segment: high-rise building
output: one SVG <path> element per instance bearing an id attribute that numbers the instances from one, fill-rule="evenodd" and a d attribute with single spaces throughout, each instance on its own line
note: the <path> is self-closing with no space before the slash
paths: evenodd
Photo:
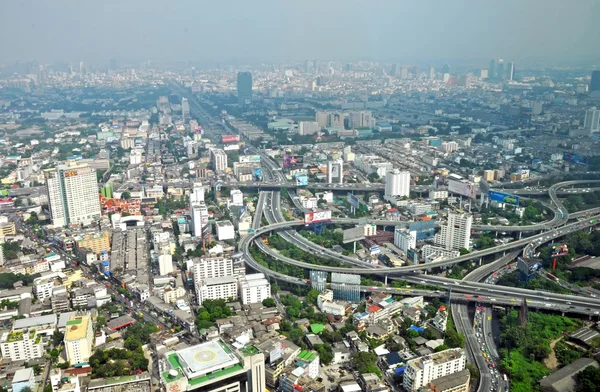
<path id="1" fill-rule="evenodd" d="M 465 369 L 466 361 L 464 350 L 459 348 L 445 350 L 440 352 L 409 360 L 406 364 L 403 381 L 403 386 L 406 391 L 416 391 L 436 379 L 446 376 L 450 374 L 457 373 Z"/>
<path id="2" fill-rule="evenodd" d="M 435 243 L 444 247 L 449 250 L 460 250 L 461 248 L 470 249 L 470 245 L 471 229 L 473 217 L 470 213 L 460 213 L 452 211 L 448 213 L 447 224 L 440 226 L 441 232 L 435 235 Z"/>
<path id="3" fill-rule="evenodd" d="M 98 183 L 95 170 L 86 165 L 61 165 L 54 169 L 48 169 L 44 171 L 44 176 L 46 180 L 49 206 L 54 226 L 66 226 L 76 224 L 82 224 L 86 225 L 97 219 L 101 216 L 99 197 Z"/>
<path id="4" fill-rule="evenodd" d="M 223 172 L 227 169 L 228 165 L 228 159 L 227 155 L 224 150 L 220 149 L 211 149 L 210 152 L 211 158 L 211 162 L 213 169 L 217 172 Z"/>
<path id="5" fill-rule="evenodd" d="M 89 362 L 89 358 L 93 354 L 92 349 L 93 349 L 94 337 L 91 318 L 89 314 L 71 316 L 66 325 L 66 330 L 64 338 L 66 356 L 67 361 L 74 365 L 81 364 Z"/>
<path id="6" fill-rule="evenodd" d="M 585 111 L 584 129 L 590 133 L 600 132 L 600 109 L 593 107 Z"/>
<path id="7" fill-rule="evenodd" d="M 395 229 L 394 238 L 394 245 L 398 247 L 401 250 L 406 253 L 410 249 L 415 249 L 416 247 L 417 234 L 416 231 L 410 231 L 404 228 L 399 227 Z"/>
<path id="8" fill-rule="evenodd" d="M 182 119 L 184 123 L 187 123 L 190 119 L 190 108 L 188 100 L 186 97 L 182 98 L 181 108 L 182 112 Z"/>
<path id="9" fill-rule="evenodd" d="M 204 188 L 202 183 L 200 182 L 194 182 L 193 185 L 192 192 L 190 196 L 190 203 L 193 203 L 191 204 L 197 203 L 204 202 Z"/>
<path id="10" fill-rule="evenodd" d="M 318 132 L 321 128 L 318 122 L 314 121 L 302 121 L 300 122 L 299 123 L 298 130 L 298 134 L 302 136 L 307 135 L 312 135 Z"/>
<path id="11" fill-rule="evenodd" d="M 507 64 L 505 77 L 507 81 L 512 81 L 514 76 L 514 62 L 510 62 Z"/>
<path id="12" fill-rule="evenodd" d="M 589 92 L 600 91 L 600 70 L 596 70 L 592 72 L 591 81 L 590 85 Z"/>
<path id="13" fill-rule="evenodd" d="M 360 111 L 351 112 L 348 117 L 349 127 L 352 128 L 373 128 L 375 125 L 375 120 L 372 115 L 371 111 L 364 110 Z"/>
<path id="14" fill-rule="evenodd" d="M 244 305 L 256 303 L 260 303 L 265 299 L 271 297 L 271 289 L 269 281 L 266 279 L 264 274 L 260 273 L 250 274 L 240 278 L 239 284 L 239 288 L 241 300 Z"/>
<path id="15" fill-rule="evenodd" d="M 488 71 L 488 77 L 492 79 L 495 78 L 496 74 L 496 61 L 497 60 L 493 59 L 491 60 L 490 61 Z"/>
<path id="16" fill-rule="evenodd" d="M 484 180 L 488 182 L 494 181 L 494 170 L 484 170 L 483 175 Z"/>
<path id="17" fill-rule="evenodd" d="M 505 76 L 505 64 L 503 59 L 499 59 L 496 64 L 496 78 L 500 80 L 504 80 Z"/>
<path id="18" fill-rule="evenodd" d="M 401 171 L 397 169 L 394 169 L 386 173 L 385 193 L 385 197 L 387 198 L 408 197 L 410 193 L 410 172 L 406 171 Z"/>
<path id="19" fill-rule="evenodd" d="M 249 72 L 238 72 L 237 77 L 237 82 L 238 104 L 241 106 L 245 106 L 251 103 L 252 99 L 252 74 Z"/>
<path id="20" fill-rule="evenodd" d="M 435 77 L 435 68 L 432 66 L 430 66 L 429 71 L 429 75 L 428 75 L 430 80 L 433 80 Z"/>
<path id="21" fill-rule="evenodd" d="M 328 161 L 327 166 L 327 179 L 328 183 L 332 183 L 343 184 L 343 159 L 338 159 L 334 161 Z"/>
<path id="22" fill-rule="evenodd" d="M 206 228 L 209 223 L 209 218 L 208 209 L 204 201 L 198 202 L 190 203 L 190 212 L 192 224 L 192 234 L 197 237 L 203 237 Z"/>
<path id="23" fill-rule="evenodd" d="M 409 74 L 408 67 L 402 67 L 401 72 L 400 70 L 400 75 L 401 79 L 407 79 Z"/>

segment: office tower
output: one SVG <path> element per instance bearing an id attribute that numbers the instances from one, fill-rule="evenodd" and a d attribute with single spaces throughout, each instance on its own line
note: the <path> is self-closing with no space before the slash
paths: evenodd
<path id="1" fill-rule="evenodd" d="M 93 349 L 94 335 L 91 318 L 89 314 L 82 315 L 78 314 L 70 317 L 69 321 L 67 321 L 64 342 L 67 360 L 70 364 L 75 365 L 81 364 L 89 362 L 89 358 L 93 354 L 92 349 Z"/>
<path id="2" fill-rule="evenodd" d="M 505 78 L 505 66 L 504 61 L 503 59 L 499 59 L 496 65 L 496 78 L 499 80 L 504 80 Z"/>
<path id="3" fill-rule="evenodd" d="M 211 160 L 212 166 L 215 171 L 220 173 L 225 171 L 228 166 L 228 158 L 226 153 L 221 149 L 210 149 Z"/>
<path id="4" fill-rule="evenodd" d="M 375 125 L 375 120 L 372 115 L 371 111 L 362 110 L 364 111 L 359 111 L 351 112 L 348 117 L 349 127 L 353 129 L 362 128 L 373 128 Z"/>
<path id="5" fill-rule="evenodd" d="M 237 82 L 238 104 L 241 106 L 245 106 L 251 103 L 252 99 L 252 74 L 249 72 L 238 72 L 237 77 Z"/>
<path id="6" fill-rule="evenodd" d="M 189 121 L 190 117 L 190 108 L 188 100 L 186 97 L 182 98 L 181 108 L 182 112 L 182 119 L 184 123 L 187 123 Z"/>
<path id="7" fill-rule="evenodd" d="M 441 72 L 442 74 L 446 73 L 450 73 L 450 66 L 448 64 L 444 64 L 442 67 Z"/>
<path id="8" fill-rule="evenodd" d="M 395 63 L 393 64 L 392 65 L 391 72 L 391 76 L 399 76 L 400 70 L 401 68 L 399 64 Z"/>
<path id="9" fill-rule="evenodd" d="M 488 76 L 490 79 L 494 79 L 496 76 L 496 63 L 495 59 L 491 59 L 493 60 L 490 60 L 488 71 Z"/>
<path id="10" fill-rule="evenodd" d="M 197 237 L 203 237 L 206 228 L 208 228 L 209 220 L 208 209 L 204 201 L 200 202 L 190 203 L 190 212 L 192 224 L 192 234 Z"/>
<path id="11" fill-rule="evenodd" d="M 166 391 L 230 392 L 266 391 L 265 354 L 255 346 L 247 345 L 238 350 L 229 346 L 223 340 L 213 340 L 174 351 L 166 352 L 166 370 L 161 373 L 162 381 Z"/>
<path id="12" fill-rule="evenodd" d="M 459 348 L 453 348 L 410 360 L 406 364 L 406 368 L 404 373 L 403 386 L 406 391 L 417 391 L 428 384 L 435 379 L 459 372 L 465 369 L 466 360 L 464 350 Z"/>
<path id="13" fill-rule="evenodd" d="M 197 203 L 204 202 L 204 188 L 201 182 L 194 182 L 193 185 L 192 192 L 190 196 L 190 203 L 193 204 Z"/>
<path id="14" fill-rule="evenodd" d="M 434 79 L 435 75 L 435 70 L 433 66 L 432 65 L 429 69 L 429 79 L 432 80 Z"/>
<path id="15" fill-rule="evenodd" d="M 360 302 L 360 289 L 361 279 L 360 275 L 337 273 L 333 272 L 331 275 L 331 288 L 334 293 L 334 299 L 342 300 L 352 302 Z"/>
<path id="16" fill-rule="evenodd" d="M 402 67 L 400 76 L 402 80 L 403 79 L 407 79 L 408 77 L 408 68 L 406 67 Z"/>
<path id="17" fill-rule="evenodd" d="M 589 92 L 600 91 L 600 70 L 596 70 L 592 72 L 591 81 L 590 85 Z"/>
<path id="18" fill-rule="evenodd" d="M 246 305 L 256 303 L 262 303 L 263 300 L 271 297 L 271 289 L 269 281 L 266 279 L 264 274 L 260 273 L 253 274 L 250 274 L 240 277 L 239 287 L 240 296 L 243 304 Z"/>
<path id="19" fill-rule="evenodd" d="M 593 107 L 585 111 L 584 129 L 590 133 L 600 132 L 600 109 Z"/>
<path id="20" fill-rule="evenodd" d="M 435 243 L 444 247 L 449 250 L 460 250 L 461 248 L 470 249 L 471 228 L 472 224 L 473 216 L 468 213 L 451 212 L 448 213 L 447 224 L 440 226 L 441 232 L 435 235 Z"/>
<path id="21" fill-rule="evenodd" d="M 386 173 L 385 193 L 385 197 L 387 198 L 408 197 L 410 193 L 410 172 L 406 171 L 401 171 L 397 169 L 394 169 Z"/>
<path id="22" fill-rule="evenodd" d="M 327 166 L 327 177 L 328 183 L 332 183 L 343 184 L 343 159 L 339 159 L 334 161 L 328 161 Z"/>
<path id="23" fill-rule="evenodd" d="M 306 73 L 310 73 L 312 70 L 312 62 L 309 60 L 305 60 L 304 65 L 304 72 Z"/>
<path id="24" fill-rule="evenodd" d="M 511 81 L 513 80 L 514 74 L 514 62 L 510 62 L 507 64 L 506 71 L 506 80 Z"/>
<path id="25" fill-rule="evenodd" d="M 480 72 L 480 79 L 487 79 L 489 76 L 489 70 L 487 69 L 481 69 Z"/>
<path id="26" fill-rule="evenodd" d="M 84 62 L 80 62 L 79 65 L 79 75 L 82 79 L 84 77 L 85 73 Z"/>
<path id="27" fill-rule="evenodd" d="M 86 165 L 61 165 L 56 168 L 44 170 L 44 175 L 46 180 L 49 206 L 54 226 L 65 226 L 77 224 L 88 224 L 100 218 L 101 214 L 98 192 L 98 183 L 95 170 Z"/>

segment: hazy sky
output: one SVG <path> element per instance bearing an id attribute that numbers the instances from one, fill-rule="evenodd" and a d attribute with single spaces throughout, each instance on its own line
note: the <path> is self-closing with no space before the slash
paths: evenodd
<path id="1" fill-rule="evenodd" d="M 106 64 L 111 57 L 123 60 L 185 60 L 217 62 L 295 61 L 312 58 L 339 60 L 373 59 L 399 61 L 502 58 L 515 60 L 540 59 L 600 58 L 600 0 L 252 0 L 81 0 L 21 1 L 5 0 L 0 2 L 0 64 L 26 60 L 85 62 Z"/>

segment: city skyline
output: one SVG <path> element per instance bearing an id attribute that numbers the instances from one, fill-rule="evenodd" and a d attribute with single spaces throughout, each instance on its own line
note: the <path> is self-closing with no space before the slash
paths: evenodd
<path id="1" fill-rule="evenodd" d="M 350 4 L 335 0 L 323 4 L 313 1 L 283 5 L 270 0 L 243 4 L 224 2 L 209 5 L 181 1 L 167 7 L 158 3 L 152 8 L 148 2 L 135 1 L 110 4 L 94 2 L 74 5 L 63 2 L 49 4 L 26 2 L 3 5 L 1 30 L 5 37 L 14 37 L 1 43 L 0 63 L 33 60 L 44 62 L 64 61 L 106 65 L 111 58 L 127 60 L 222 62 L 228 63 L 294 61 L 316 58 L 344 61 L 375 59 L 379 61 L 431 62 L 457 60 L 473 61 L 494 58 L 507 58 L 520 62 L 553 61 L 591 61 L 599 59 L 593 48 L 600 37 L 600 26 L 594 23 L 594 16 L 600 12 L 600 3 L 586 0 L 564 7 L 560 1 L 531 1 L 524 3 L 515 1 L 482 5 L 470 0 L 450 4 L 439 2 L 424 4 L 387 2 L 374 4 L 359 1 Z M 116 15 L 123 15 L 128 23 L 109 23 Z"/>

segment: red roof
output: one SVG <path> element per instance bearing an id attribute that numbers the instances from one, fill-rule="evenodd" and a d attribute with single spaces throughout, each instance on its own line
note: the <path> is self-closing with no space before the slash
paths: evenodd
<path id="1" fill-rule="evenodd" d="M 391 209 L 386 210 L 391 213 L 398 212 L 398 209 L 394 208 L 389 208 Z"/>
<path id="2" fill-rule="evenodd" d="M 372 305 L 368 307 L 368 310 L 372 312 L 377 312 L 381 310 L 382 308 L 377 305 Z"/>

